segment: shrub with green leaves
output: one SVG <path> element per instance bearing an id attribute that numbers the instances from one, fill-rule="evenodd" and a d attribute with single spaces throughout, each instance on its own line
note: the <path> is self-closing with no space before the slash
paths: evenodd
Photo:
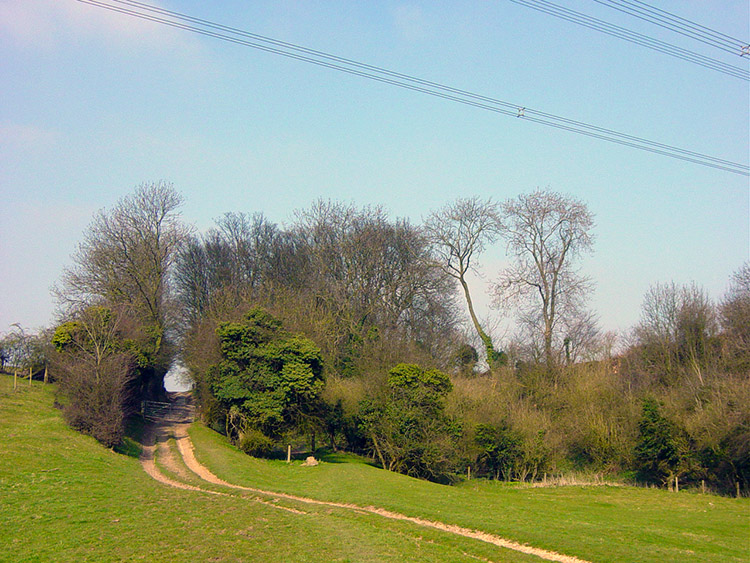
<path id="1" fill-rule="evenodd" d="M 640 478 L 648 482 L 666 484 L 672 479 L 689 473 L 691 466 L 691 451 L 688 437 L 685 432 L 674 423 L 662 415 L 660 405 L 654 398 L 646 398 L 643 403 L 642 417 L 639 423 L 639 435 L 635 450 L 636 469 Z"/>
<path id="2" fill-rule="evenodd" d="M 207 381 L 212 394 L 228 414 L 226 429 L 231 438 L 237 439 L 252 429 L 272 439 L 279 438 L 284 432 L 310 426 L 310 422 L 319 418 L 322 411 L 323 367 L 320 350 L 313 342 L 303 336 L 290 334 L 283 330 L 279 321 L 263 310 L 254 308 L 241 321 L 220 323 L 216 329 L 222 360 L 207 369 Z"/>
<path id="3" fill-rule="evenodd" d="M 518 473 L 519 466 L 523 459 L 523 437 L 509 427 L 507 423 L 496 426 L 491 424 L 478 424 L 475 428 L 475 436 L 474 440 L 480 449 L 478 460 L 481 470 L 488 472 L 496 479 L 502 478 L 507 481 L 512 480 Z"/>
<path id="4" fill-rule="evenodd" d="M 252 428 L 248 429 L 240 433 L 237 442 L 239 449 L 249 455 L 256 457 L 269 457 L 274 451 L 276 444 L 272 439 L 266 436 L 261 432 Z"/>
<path id="5" fill-rule="evenodd" d="M 457 462 L 456 443 L 461 434 L 461 424 L 445 414 L 445 397 L 453 388 L 448 375 L 436 369 L 424 369 L 417 365 L 401 363 L 389 370 L 386 394 L 378 399 L 365 399 L 360 406 L 360 417 L 362 425 L 380 462 L 386 469 L 437 481 L 448 481 Z"/>

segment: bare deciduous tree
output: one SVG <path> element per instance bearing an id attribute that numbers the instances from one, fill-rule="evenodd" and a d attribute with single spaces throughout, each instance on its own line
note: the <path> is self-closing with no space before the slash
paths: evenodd
<path id="1" fill-rule="evenodd" d="M 391 220 L 383 208 L 319 200 L 297 212 L 297 221 L 285 232 L 267 221 L 261 214 L 226 213 L 209 233 L 188 243 L 179 258 L 174 280 L 185 314 L 186 326 L 196 328 L 205 320 L 227 318 L 244 306 L 261 304 L 278 313 L 288 325 L 313 337 L 339 374 L 352 375 L 390 355 L 402 344 L 417 341 L 413 349 L 448 358 L 456 324 L 453 280 L 435 267 L 430 246 L 422 230 L 405 220 Z"/>
<path id="2" fill-rule="evenodd" d="M 44 368 L 48 351 L 46 345 L 49 336 L 44 329 L 36 333 L 27 331 L 18 323 L 14 323 L 10 332 L 0 338 L 0 372 L 6 365 L 17 369 L 37 371 Z"/>
<path id="3" fill-rule="evenodd" d="M 566 363 L 569 364 L 584 360 L 592 360 L 601 355 L 601 350 L 603 345 L 598 316 L 592 311 L 585 310 L 574 316 L 563 319 L 562 325 L 564 354 Z"/>
<path id="4" fill-rule="evenodd" d="M 121 199 L 112 211 L 101 210 L 96 214 L 73 258 L 75 265 L 64 272 L 62 286 L 58 293 L 64 302 L 80 304 L 90 303 L 94 300 L 103 299 L 110 303 L 123 303 L 133 306 L 142 317 L 160 326 L 164 326 L 167 314 L 167 277 L 178 250 L 185 240 L 189 230 L 180 220 L 178 209 L 183 200 L 170 183 L 159 182 L 140 185 L 134 193 Z"/>
<path id="5" fill-rule="evenodd" d="M 640 321 L 634 330 L 634 335 L 647 369 L 657 375 L 665 382 L 670 382 L 680 368 L 686 368 L 697 376 L 698 380 L 703 384 L 702 372 L 707 366 L 710 359 L 710 342 L 716 331 L 715 311 L 712 303 L 703 289 L 693 284 L 680 286 L 673 282 L 665 284 L 658 283 L 648 289 L 644 297 Z"/>
<path id="6" fill-rule="evenodd" d="M 250 299 L 261 284 L 271 276 L 274 251 L 281 234 L 277 226 L 267 220 L 263 214 L 257 213 L 251 216 L 244 213 L 232 212 L 225 214 L 216 221 L 217 227 L 210 230 L 203 236 L 191 238 L 183 247 L 178 257 L 173 279 L 176 292 L 183 309 L 183 319 L 188 326 L 193 325 L 220 302 L 232 311 L 244 300 Z"/>
<path id="7" fill-rule="evenodd" d="M 477 258 L 487 245 L 495 241 L 500 231 L 501 224 L 498 204 L 489 199 L 483 200 L 478 197 L 462 198 L 432 213 L 425 222 L 425 230 L 437 256 L 439 267 L 448 275 L 458 280 L 463 290 L 472 322 L 477 333 L 485 347 L 488 362 L 491 366 L 501 355 L 495 349 L 491 338 L 482 327 L 475 312 L 466 277 L 468 272 L 477 268 Z"/>
<path id="8" fill-rule="evenodd" d="M 59 352 L 65 351 L 69 355 L 85 358 L 81 361 L 90 366 L 94 379 L 93 384 L 99 384 L 101 380 L 101 367 L 108 357 L 121 351 L 122 343 L 121 333 L 125 315 L 123 308 L 116 312 L 109 308 L 100 306 L 90 306 L 75 313 L 74 320 L 64 323 L 57 328 L 53 337 L 53 343 Z"/>
<path id="9" fill-rule="evenodd" d="M 71 426 L 94 437 L 107 446 L 113 447 L 121 441 L 124 431 L 124 422 L 132 407 L 129 403 L 132 399 L 129 387 L 135 375 L 135 356 L 123 344 L 124 340 L 133 336 L 134 327 L 125 306 L 115 309 L 99 306 L 92 306 L 75 311 L 70 320 L 57 328 L 52 339 L 56 352 L 50 355 L 52 371 L 68 401 L 63 410 L 65 418 Z"/>
<path id="10" fill-rule="evenodd" d="M 172 359 L 169 334 L 176 316 L 168 282 L 178 251 L 191 230 L 181 222 L 178 209 L 183 199 L 170 183 L 158 182 L 139 185 L 133 193 L 121 199 L 113 209 L 99 211 L 85 233 L 84 238 L 73 258 L 74 266 L 64 271 L 57 295 L 69 318 L 76 311 L 92 305 L 124 306 L 140 325 L 143 333 L 150 336 L 141 351 L 143 355 L 139 372 L 141 393 L 147 396 L 160 396 L 163 392 L 163 377 Z"/>
<path id="11" fill-rule="evenodd" d="M 307 277 L 305 286 L 314 300 L 335 317 L 342 339 L 360 338 L 376 326 L 379 331 L 407 334 L 431 347 L 454 329 L 452 280 L 434 266 L 431 249 L 422 231 L 405 220 L 391 221 L 384 209 L 377 207 L 357 208 L 353 206 L 329 201 L 317 201 L 308 209 L 299 212 L 295 233 L 307 258 Z"/>
<path id="12" fill-rule="evenodd" d="M 720 306 L 721 323 L 724 331 L 724 339 L 726 343 L 726 357 L 729 367 L 734 370 L 747 373 L 750 368 L 750 262 L 746 262 L 738 271 L 733 274 L 730 288 Z"/>
<path id="13" fill-rule="evenodd" d="M 592 250 L 593 237 L 591 231 L 594 225 L 593 217 L 585 204 L 574 198 L 553 192 L 538 190 L 506 201 L 502 206 L 502 234 L 507 242 L 507 249 L 514 260 L 513 264 L 502 272 L 495 286 L 495 303 L 502 306 L 516 305 L 521 323 L 541 336 L 544 358 L 550 370 L 557 365 L 564 346 L 564 325 L 573 326 L 575 317 L 583 314 L 583 304 L 592 287 L 590 280 L 579 274 L 574 261 L 582 253 Z"/>
<path id="14" fill-rule="evenodd" d="M 111 211 L 102 210 L 97 213 L 74 257 L 74 266 L 64 271 L 61 286 L 57 291 L 62 304 L 79 307 L 99 302 L 128 305 L 146 323 L 150 324 L 158 334 L 157 351 L 161 346 L 160 341 L 171 319 L 168 277 L 178 251 L 190 231 L 180 220 L 178 209 L 183 200 L 170 183 L 162 182 L 140 185 L 134 193 L 121 199 Z"/>

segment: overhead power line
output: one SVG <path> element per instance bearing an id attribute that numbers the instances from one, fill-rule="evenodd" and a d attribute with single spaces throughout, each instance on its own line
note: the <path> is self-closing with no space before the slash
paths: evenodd
<path id="1" fill-rule="evenodd" d="M 649 22 L 682 35 L 732 54 L 750 59 L 750 41 L 735 38 L 672 13 L 650 5 L 639 0 L 592 0 L 598 3 Z"/>
<path id="2" fill-rule="evenodd" d="M 132 0 L 77 0 L 84 3 L 145 20 L 275 54 L 452 101 L 505 115 L 658 154 L 750 177 L 750 166 L 642 138 L 544 112 L 397 72 L 249 32 Z"/>
<path id="3" fill-rule="evenodd" d="M 746 81 L 750 81 L 750 71 L 701 54 L 686 50 L 682 48 L 627 29 L 555 4 L 546 0 L 509 0 L 512 2 L 600 32 L 698 65 Z"/>

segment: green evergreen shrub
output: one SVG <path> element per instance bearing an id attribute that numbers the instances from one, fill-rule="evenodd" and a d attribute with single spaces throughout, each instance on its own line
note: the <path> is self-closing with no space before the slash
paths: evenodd
<path id="1" fill-rule="evenodd" d="M 679 477 L 688 473 L 691 467 L 691 453 L 688 438 L 685 432 L 674 423 L 662 415 L 660 405 L 654 398 L 646 398 L 643 403 L 642 416 L 638 426 L 639 430 L 638 440 L 635 449 L 635 460 L 638 479 L 653 483 L 667 484 L 675 477 Z"/>
<path id="2" fill-rule="evenodd" d="M 276 444 L 272 439 L 266 436 L 261 431 L 250 428 L 239 434 L 237 444 L 240 450 L 249 455 L 256 457 L 262 457 L 267 458 L 272 454 L 275 448 Z"/>

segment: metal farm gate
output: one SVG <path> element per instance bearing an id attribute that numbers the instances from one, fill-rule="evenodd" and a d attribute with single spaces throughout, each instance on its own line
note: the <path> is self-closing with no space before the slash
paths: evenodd
<path id="1" fill-rule="evenodd" d="M 154 422 L 171 418 L 173 404 L 169 402 L 147 401 L 142 401 L 141 406 L 141 412 L 144 419 Z"/>

